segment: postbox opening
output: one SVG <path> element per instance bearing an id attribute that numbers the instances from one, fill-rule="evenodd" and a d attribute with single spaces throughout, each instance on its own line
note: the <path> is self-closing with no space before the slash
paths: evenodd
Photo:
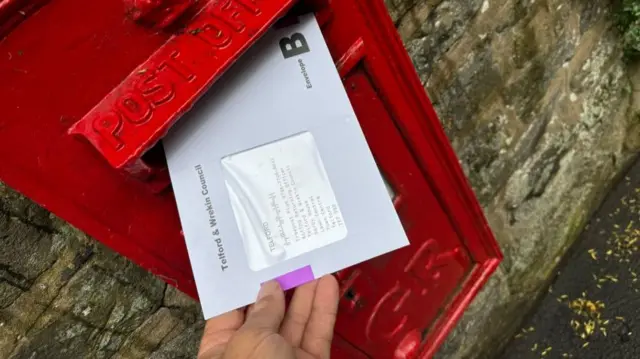
<path id="1" fill-rule="evenodd" d="M 160 170 L 166 169 L 167 165 L 165 154 L 162 142 L 158 142 L 148 151 L 141 158 L 144 163 L 151 168 L 155 169 Z"/>

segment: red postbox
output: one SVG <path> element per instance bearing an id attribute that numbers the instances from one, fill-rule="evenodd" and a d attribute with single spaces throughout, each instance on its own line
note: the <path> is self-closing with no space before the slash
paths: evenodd
<path id="1" fill-rule="evenodd" d="M 193 297 L 197 295 L 159 140 L 235 60 L 287 11 L 315 11 L 347 92 L 381 171 L 394 191 L 394 203 L 412 245 L 337 273 L 342 295 L 333 352 L 335 358 L 428 358 L 432 355 L 501 259 L 501 254 L 428 99 L 381 0 L 313 0 L 294 7 L 295 0 L 129 0 L 124 3 L 111 0 L 7 0 L 0 3 L 0 179 L 99 240 Z"/>

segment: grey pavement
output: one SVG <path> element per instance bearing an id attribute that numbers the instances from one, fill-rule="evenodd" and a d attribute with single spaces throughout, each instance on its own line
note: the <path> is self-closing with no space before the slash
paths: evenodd
<path id="1" fill-rule="evenodd" d="M 640 159 L 632 166 L 627 174 L 611 191 L 559 268 L 557 275 L 538 307 L 505 350 L 501 359 L 557 358 L 640 358 Z"/>

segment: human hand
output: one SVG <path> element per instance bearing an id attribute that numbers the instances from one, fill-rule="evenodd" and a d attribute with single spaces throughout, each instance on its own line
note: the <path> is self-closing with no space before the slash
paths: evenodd
<path id="1" fill-rule="evenodd" d="M 207 320 L 197 359 L 326 359 L 330 357 L 330 351 L 339 298 L 339 291 L 336 279 L 330 274 L 319 279 L 301 286 L 296 289 L 288 309 L 285 314 L 285 300 L 284 293 L 277 282 L 273 281 L 263 284 L 256 303 L 248 308 L 246 315 L 241 308 Z"/>

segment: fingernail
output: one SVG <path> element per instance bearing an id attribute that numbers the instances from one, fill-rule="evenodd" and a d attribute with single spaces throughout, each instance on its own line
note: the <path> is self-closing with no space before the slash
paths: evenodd
<path id="1" fill-rule="evenodd" d="M 257 302 L 258 301 L 267 296 L 273 293 L 279 289 L 279 283 L 273 280 L 262 284 L 257 298 Z"/>

